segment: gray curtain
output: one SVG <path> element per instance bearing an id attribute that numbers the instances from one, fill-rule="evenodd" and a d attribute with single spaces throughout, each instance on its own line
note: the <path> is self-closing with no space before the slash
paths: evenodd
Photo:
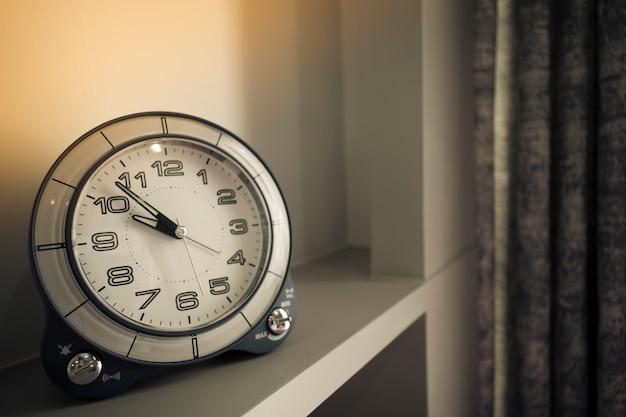
<path id="1" fill-rule="evenodd" d="M 475 130 L 477 173 L 477 244 L 479 256 L 479 416 L 626 416 L 626 2 L 584 0 L 475 0 Z"/>

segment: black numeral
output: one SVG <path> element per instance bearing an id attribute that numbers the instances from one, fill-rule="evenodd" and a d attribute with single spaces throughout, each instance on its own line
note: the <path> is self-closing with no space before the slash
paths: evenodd
<path id="1" fill-rule="evenodd" d="M 127 188 L 131 188 L 130 180 L 130 176 L 128 172 L 124 172 L 117 178 L 121 181 L 122 181 Z"/>
<path id="2" fill-rule="evenodd" d="M 234 235 L 244 234 L 247 233 L 248 229 L 247 222 L 245 219 L 234 219 L 229 222 L 229 224 L 232 228 L 230 229 L 230 233 Z"/>
<path id="3" fill-rule="evenodd" d="M 133 274 L 133 269 L 129 266 L 121 266 L 112 268 L 107 271 L 108 281 L 109 285 L 113 286 L 117 286 L 126 285 L 132 283 L 134 279 Z"/>
<path id="4" fill-rule="evenodd" d="M 153 289 L 135 292 L 136 297 L 137 296 L 142 296 L 149 295 L 148 299 L 143 303 L 139 309 L 139 310 L 144 309 L 153 301 L 160 292 L 161 290 L 158 288 L 155 289 Z"/>
<path id="5" fill-rule="evenodd" d="M 245 259 L 242 250 L 238 250 L 227 262 L 227 264 L 237 264 L 244 265 L 245 263 Z"/>
<path id="6" fill-rule="evenodd" d="M 175 299 L 176 304 L 176 308 L 180 311 L 195 309 L 199 306 L 199 301 L 197 297 L 197 293 L 192 291 L 188 292 L 184 292 L 177 295 Z"/>
<path id="7" fill-rule="evenodd" d="M 156 161 L 150 166 L 157 170 L 157 176 L 180 176 L 184 175 L 183 168 L 183 162 L 176 160 L 169 160 L 162 163 L 161 161 Z"/>
<path id="8" fill-rule="evenodd" d="M 237 202 L 235 198 L 236 196 L 235 191 L 231 189 L 222 189 L 217 191 L 218 200 L 218 205 L 236 204 Z"/>
<path id="9" fill-rule="evenodd" d="M 209 280 L 210 293 L 213 295 L 219 295 L 228 293 L 230 290 L 230 285 L 228 282 L 228 277 L 222 277 Z"/>
<path id="10" fill-rule="evenodd" d="M 141 186 L 142 188 L 146 188 L 147 186 L 146 179 L 146 175 L 144 171 L 140 171 L 133 177 L 136 179 L 140 180 Z"/>
<path id="11" fill-rule="evenodd" d="M 132 188 L 131 185 L 130 175 L 128 172 L 124 172 L 117 178 L 122 181 L 127 188 Z M 144 171 L 140 172 L 133 177 L 141 182 L 140 183 L 140 184 L 142 188 L 146 188 L 147 186 L 146 180 L 146 176 Z"/>
<path id="12" fill-rule="evenodd" d="M 207 185 L 207 174 L 205 169 L 201 169 L 196 175 L 202 178 L 203 184 Z"/>
<path id="13" fill-rule="evenodd" d="M 97 199 L 92 203 L 95 205 L 100 206 L 101 214 L 114 213 L 123 213 L 128 211 L 130 206 L 128 199 L 124 196 L 113 196 L 108 198 L 102 197 Z"/>
<path id="14" fill-rule="evenodd" d="M 95 233 L 91 238 L 93 245 L 93 249 L 97 251 L 107 251 L 116 249 L 118 246 L 118 239 L 116 233 L 112 232 L 103 232 L 99 233 Z"/>

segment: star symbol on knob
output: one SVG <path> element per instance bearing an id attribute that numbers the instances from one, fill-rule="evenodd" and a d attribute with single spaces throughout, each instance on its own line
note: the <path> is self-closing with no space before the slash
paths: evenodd
<path id="1" fill-rule="evenodd" d="M 60 350 L 60 354 L 64 356 L 71 354 L 71 350 L 70 349 L 72 345 L 72 343 L 71 343 L 68 345 L 60 346 L 62 345 L 56 345 L 58 346 Z"/>

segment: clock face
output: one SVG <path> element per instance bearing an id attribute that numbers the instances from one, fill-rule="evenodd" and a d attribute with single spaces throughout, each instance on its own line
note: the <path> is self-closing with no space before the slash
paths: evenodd
<path id="1" fill-rule="evenodd" d="M 231 133 L 208 121 L 175 113 L 152 112 L 126 116 L 101 125 L 84 135 L 61 155 L 46 176 L 36 200 L 31 225 L 31 255 L 38 282 L 53 312 L 87 340 L 111 353 L 138 361 L 168 363 L 190 361 L 211 355 L 231 345 L 268 317 L 287 275 L 291 250 L 289 219 L 283 197 L 269 170 L 251 149 Z"/>
<path id="2" fill-rule="evenodd" d="M 79 186 L 70 207 L 67 226 L 70 261 L 80 284 L 102 310 L 117 319 L 150 332 L 190 332 L 212 325 L 237 310 L 255 290 L 266 268 L 272 236 L 264 198 L 250 176 L 233 158 L 216 148 L 191 139 L 167 137 L 141 140 L 117 150 L 100 162 Z"/>

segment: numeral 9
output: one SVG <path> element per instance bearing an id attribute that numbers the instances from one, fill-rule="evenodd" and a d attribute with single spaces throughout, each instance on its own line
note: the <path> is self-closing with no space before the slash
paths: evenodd
<path id="1" fill-rule="evenodd" d="M 91 239 L 93 244 L 93 249 L 97 251 L 107 251 L 116 249 L 118 246 L 118 240 L 117 235 L 113 232 L 103 232 L 94 234 Z"/>

